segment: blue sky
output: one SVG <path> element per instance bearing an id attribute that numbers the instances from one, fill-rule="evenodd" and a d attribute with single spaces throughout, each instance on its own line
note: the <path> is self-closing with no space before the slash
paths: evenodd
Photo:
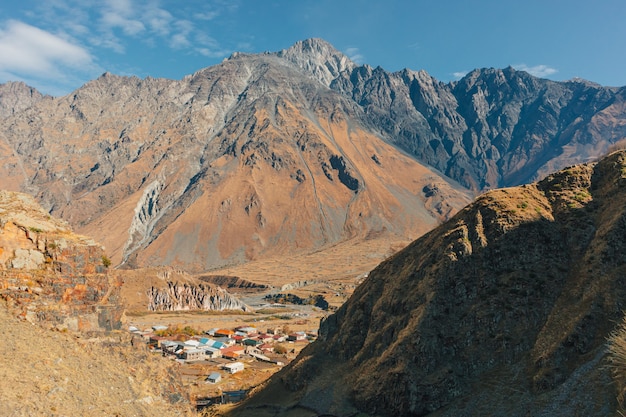
<path id="1" fill-rule="evenodd" d="M 626 0 L 531 0 L 519 1 L 497 0 L 275 0 L 17 0 L 0 4 L 0 82 L 21 80 L 45 93 L 59 96 L 72 91 L 106 71 L 116 74 L 159 77 L 179 79 L 204 67 L 215 65 L 235 51 L 255 53 L 285 49 L 297 41 L 313 37 L 323 38 L 357 62 L 394 71 L 404 69 L 425 70 L 440 81 L 452 81 L 474 68 L 512 66 L 542 77 L 561 81 L 578 77 L 609 86 L 626 86 Z"/>

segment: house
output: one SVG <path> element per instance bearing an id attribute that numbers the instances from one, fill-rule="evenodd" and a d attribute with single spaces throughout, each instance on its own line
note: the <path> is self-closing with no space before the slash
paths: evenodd
<path id="1" fill-rule="evenodd" d="M 230 338 L 236 333 L 232 330 L 228 329 L 219 329 L 214 332 L 213 336 L 217 338 L 225 337 L 226 338 Z"/>
<path id="2" fill-rule="evenodd" d="M 244 354 L 245 352 L 245 347 L 244 347 L 240 345 L 234 345 L 236 346 L 226 347 L 220 350 L 224 356 L 225 353 L 235 353 L 239 355 Z"/>
<path id="3" fill-rule="evenodd" d="M 307 340 L 306 333 L 302 332 L 297 332 L 289 334 L 287 340 L 290 341 L 302 341 Z"/>
<path id="4" fill-rule="evenodd" d="M 222 357 L 226 359 L 233 360 L 235 360 L 239 358 L 240 354 L 241 353 L 235 352 L 222 352 Z"/>
<path id="5" fill-rule="evenodd" d="M 257 347 L 258 349 L 264 353 L 273 353 L 274 351 L 274 345 L 269 343 L 265 343 L 258 346 Z"/>
<path id="6" fill-rule="evenodd" d="M 255 346 L 259 344 L 260 344 L 260 342 L 256 340 L 252 339 L 246 339 L 241 343 L 245 346 Z"/>
<path id="7" fill-rule="evenodd" d="M 217 358 L 222 357 L 222 350 L 210 347 L 208 347 L 203 349 L 205 352 L 205 357 L 208 358 L 213 359 Z"/>
<path id="8" fill-rule="evenodd" d="M 212 383 L 217 383 L 221 381 L 221 374 L 218 372 L 212 372 L 206 379 L 207 382 Z"/>
<path id="9" fill-rule="evenodd" d="M 191 339 L 184 342 L 185 347 L 190 347 L 197 348 L 200 344 L 200 342 L 196 340 Z"/>
<path id="10" fill-rule="evenodd" d="M 212 341 L 212 343 L 207 343 L 207 347 L 208 346 L 218 349 L 221 349 L 227 347 L 225 344 L 219 341 Z"/>
<path id="11" fill-rule="evenodd" d="M 235 363 L 231 363 L 223 365 L 224 370 L 229 373 L 232 374 L 239 372 L 244 370 L 244 364 L 241 362 L 233 362 Z"/>
<path id="12" fill-rule="evenodd" d="M 160 346 L 161 344 L 161 348 L 164 353 L 174 353 L 182 348 L 179 342 L 168 340 L 162 340 Z"/>
<path id="13" fill-rule="evenodd" d="M 215 339 L 217 340 L 215 341 L 220 342 L 227 346 L 231 346 L 235 344 L 235 340 L 231 337 L 220 337 Z"/>
<path id="14" fill-rule="evenodd" d="M 206 330 L 204 333 L 211 336 L 214 336 L 215 331 L 220 330 L 216 328 L 211 328 L 213 329 Z"/>
<path id="15" fill-rule="evenodd" d="M 243 336 L 246 336 L 252 333 L 257 333 L 257 329 L 253 327 L 240 327 L 236 328 L 237 332 L 242 333 Z"/>
<path id="16" fill-rule="evenodd" d="M 223 404 L 230 403 L 234 403 L 239 402 L 245 399 L 247 393 L 248 392 L 244 390 L 241 390 L 237 391 L 225 391 L 222 393 L 221 400 Z"/>
<path id="17" fill-rule="evenodd" d="M 281 334 L 277 334 L 273 336 L 273 340 L 276 342 L 283 342 L 287 340 L 286 336 Z"/>
<path id="18" fill-rule="evenodd" d="M 273 336 L 270 334 L 265 333 L 261 333 L 257 338 L 260 342 L 265 343 L 273 342 L 274 340 Z"/>
<path id="19" fill-rule="evenodd" d="M 162 342 L 169 340 L 166 338 L 161 336 L 151 335 L 150 335 L 148 343 L 149 347 L 158 349 L 162 348 Z"/>
<path id="20" fill-rule="evenodd" d="M 266 333 L 274 335 L 277 335 L 283 333 L 283 326 L 276 326 L 272 328 L 267 328 L 267 329 Z"/>
<path id="21" fill-rule="evenodd" d="M 204 350 L 198 349 L 188 349 L 183 351 L 181 355 L 181 358 L 187 361 L 194 361 L 205 360 L 205 354 Z"/>

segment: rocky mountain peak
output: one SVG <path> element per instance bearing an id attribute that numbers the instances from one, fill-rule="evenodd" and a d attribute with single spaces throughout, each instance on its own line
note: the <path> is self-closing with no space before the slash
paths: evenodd
<path id="1" fill-rule="evenodd" d="M 0 84 L 0 118 L 5 118 L 13 115 L 31 106 L 46 97 L 34 88 L 29 86 L 22 82 L 8 82 L 4 84 Z"/>
<path id="2" fill-rule="evenodd" d="M 318 38 L 312 38 L 295 43 L 292 47 L 278 52 L 277 56 L 287 59 L 312 75 L 324 84 L 328 86 L 338 75 L 344 71 L 351 71 L 358 66 L 354 63 L 344 54 L 335 49 L 330 43 Z"/>

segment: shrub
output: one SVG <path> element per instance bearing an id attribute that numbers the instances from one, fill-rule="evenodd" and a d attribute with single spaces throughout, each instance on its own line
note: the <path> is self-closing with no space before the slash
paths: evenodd
<path id="1" fill-rule="evenodd" d="M 275 344 L 274 347 L 274 352 L 277 354 L 284 354 L 288 352 L 288 349 L 282 344 Z"/>
<path id="2" fill-rule="evenodd" d="M 111 263 L 111 261 L 106 255 L 102 255 L 102 265 L 106 267 L 106 268 L 110 267 Z"/>

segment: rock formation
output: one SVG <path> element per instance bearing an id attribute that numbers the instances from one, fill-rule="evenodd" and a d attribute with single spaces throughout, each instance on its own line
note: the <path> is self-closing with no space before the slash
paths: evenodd
<path id="1" fill-rule="evenodd" d="M 116 277 L 107 275 L 108 260 L 102 248 L 89 238 L 74 234 L 65 222 L 52 217 L 37 204 L 31 196 L 14 192 L 0 191 L 0 296 L 6 300 L 15 314 L 34 323 L 41 322 L 73 330 L 109 330 L 120 327 L 121 307 L 117 304 L 118 290 L 121 284 Z"/>
<path id="2" fill-rule="evenodd" d="M 152 287 L 147 291 L 148 299 L 148 310 L 153 311 L 175 311 L 198 310 L 215 310 L 219 311 L 228 310 L 235 310 L 250 311 L 252 309 L 220 287 L 207 284 L 193 284 L 173 282 L 167 282 L 167 287 L 163 288 Z"/>
<path id="3" fill-rule="evenodd" d="M 624 370 L 613 373 L 607 362 L 607 341 L 616 325 L 622 322 L 626 300 L 624 273 L 626 266 L 626 150 L 612 154 L 598 162 L 571 167 L 551 175 L 537 183 L 487 192 L 443 225 L 431 231 L 376 268 L 337 313 L 322 321 L 318 341 L 305 349 L 298 358 L 233 415 L 249 415 L 261 407 L 281 413 L 302 408 L 329 415 L 346 416 L 360 412 L 378 416 L 414 415 L 419 416 L 539 416 L 572 415 L 615 416 L 619 410 L 617 386 L 625 386 Z M 270 398 L 282 391 L 282 407 Z M 613 383 L 614 374 L 623 379 Z"/>

